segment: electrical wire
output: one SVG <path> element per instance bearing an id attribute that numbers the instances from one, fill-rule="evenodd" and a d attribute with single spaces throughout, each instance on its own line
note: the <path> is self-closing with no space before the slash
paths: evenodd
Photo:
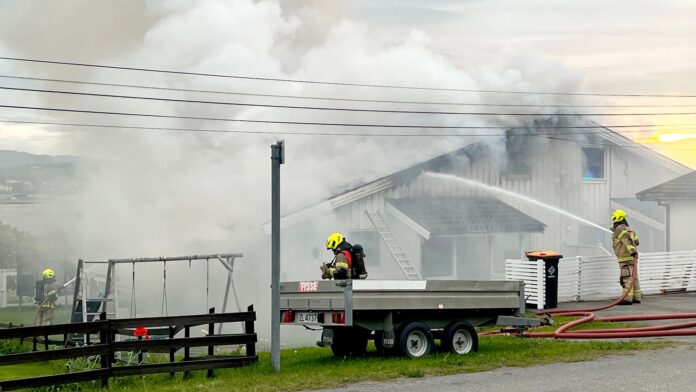
<path id="1" fill-rule="evenodd" d="M 8 120 L 0 119 L 0 123 L 30 124 L 35 125 L 58 126 L 129 130 L 175 132 L 200 133 L 217 133 L 240 134 L 269 135 L 284 135 L 307 136 L 333 137 L 337 136 L 348 137 L 494 137 L 501 138 L 506 136 L 503 134 L 435 134 L 431 133 L 425 134 L 366 133 L 352 133 L 340 132 L 336 133 L 316 132 L 288 131 L 262 131 L 227 129 L 229 130 L 216 129 L 194 128 L 156 127 L 113 125 L 38 121 Z M 550 136 L 556 134 L 546 133 L 537 133 L 533 134 L 523 134 L 514 136 L 533 137 L 544 137 L 565 142 L 598 146 L 616 146 L 625 148 L 648 149 L 651 148 L 637 144 L 602 143 L 596 142 L 590 142 Z M 584 132 L 582 133 L 568 133 L 568 135 L 596 135 L 598 132 Z M 661 148 L 661 150 L 688 151 L 693 151 L 693 149 L 665 148 Z M 602 134 L 611 134 L 614 132 L 610 131 Z"/>
<path id="2" fill-rule="evenodd" d="M 516 128 L 508 126 L 504 127 L 496 126 L 492 127 L 480 126 L 463 126 L 400 124 L 358 123 L 343 123 L 321 122 L 295 121 L 267 120 L 259 120 L 213 117 L 187 116 L 168 115 L 162 114 L 140 113 L 78 109 L 56 108 L 33 106 L 11 105 L 0 105 L 0 108 L 4 108 L 56 112 L 90 114 L 155 118 L 163 118 L 185 120 L 194 120 L 228 122 L 260 123 L 265 124 L 300 125 L 325 126 L 378 128 L 424 129 L 503 129 Z M 564 129 L 581 129 L 585 128 L 596 129 L 607 129 L 611 126 L 575 126 L 570 127 L 562 126 L 528 126 L 533 128 Z M 611 128 L 638 127 L 635 125 L 618 125 Z M 688 125 L 692 126 L 696 124 L 672 124 L 672 126 L 681 126 Z M 643 125 L 643 127 L 667 126 L 669 125 Z"/>
<path id="3" fill-rule="evenodd" d="M 587 117 L 594 116 L 669 116 L 678 115 L 683 116 L 696 115 L 696 112 L 665 112 L 643 113 L 513 113 L 491 112 L 455 112 L 406 110 L 329 107 L 268 104 L 239 102 L 213 101 L 167 98 L 155 97 L 81 92 L 60 90 L 36 89 L 4 86 L 0 86 L 0 89 L 5 90 L 84 96 L 106 98 L 129 99 L 178 103 L 206 104 L 249 107 L 259 107 L 281 109 L 288 109 L 347 112 L 403 114 L 436 115 L 462 115 L 485 116 L 544 116 L 567 117 L 583 116 Z"/>
<path id="4" fill-rule="evenodd" d="M 456 106 L 495 107 L 524 107 L 547 108 L 651 108 L 674 107 L 696 107 L 696 104 L 655 104 L 607 105 L 583 105 L 539 104 L 516 104 L 459 102 L 445 101 L 418 101 L 350 98 L 344 98 L 321 96 L 295 95 L 251 93 L 217 90 L 195 89 L 166 87 L 150 85 L 94 82 L 66 79 L 44 78 L 0 74 L 0 78 L 58 83 L 83 85 L 141 89 L 194 93 L 215 94 L 274 98 L 329 101 L 398 104 L 423 105 Z"/>
<path id="5" fill-rule="evenodd" d="M 475 89 L 428 87 L 405 85 L 377 84 L 324 81 L 304 79 L 296 79 L 238 75 L 180 71 L 150 68 L 93 64 L 48 60 L 0 56 L 0 60 L 81 67 L 144 72 L 180 75 L 235 79 L 261 81 L 295 83 L 341 86 L 398 89 L 433 91 L 467 92 L 474 93 L 516 94 L 525 95 L 543 95 L 621 97 L 642 97 L 665 98 L 696 98 L 696 95 L 664 94 L 625 94 L 603 93 L 582 93 L 560 92 L 526 91 L 496 90 L 488 89 Z"/>

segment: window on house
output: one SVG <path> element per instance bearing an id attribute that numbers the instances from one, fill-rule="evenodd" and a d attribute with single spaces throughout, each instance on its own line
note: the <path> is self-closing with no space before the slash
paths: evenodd
<path id="1" fill-rule="evenodd" d="M 347 233 L 347 241 L 352 244 L 359 244 L 363 246 L 363 250 L 366 256 L 365 259 L 366 268 L 369 273 L 371 267 L 379 267 L 381 263 L 380 252 L 380 239 L 377 231 L 363 230 L 351 231 Z"/>
<path id="2" fill-rule="evenodd" d="M 582 147 L 582 176 L 584 180 L 599 180 L 605 178 L 605 156 L 603 148 L 591 147 Z"/>

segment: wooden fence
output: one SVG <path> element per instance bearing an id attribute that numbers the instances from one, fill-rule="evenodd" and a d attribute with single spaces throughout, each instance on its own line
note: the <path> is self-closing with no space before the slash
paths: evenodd
<path id="1" fill-rule="evenodd" d="M 100 320 L 91 322 L 17 328 L 0 330 L 0 340 L 19 339 L 33 342 L 33 351 L 13 354 L 0 355 L 0 366 L 24 363 L 99 356 L 99 368 L 54 375 L 0 381 L 0 391 L 100 380 L 103 387 L 107 386 L 110 377 L 163 373 L 186 372 L 196 370 L 207 370 L 210 378 L 213 374 L 213 369 L 243 366 L 258 362 L 255 346 L 257 338 L 254 328 L 256 315 L 251 305 L 247 312 L 214 314 L 214 307 L 209 314 L 178 316 L 106 320 L 105 314 L 101 315 Z M 141 336 L 134 340 L 116 341 L 116 335 L 133 335 L 133 331 L 140 327 L 166 331 L 165 335 L 149 340 Z M 214 334 L 215 323 L 243 322 L 244 334 Z M 214 347 L 226 345 L 245 345 L 244 355 L 228 356 L 214 356 Z M 169 361 L 161 363 L 142 363 L 143 352 L 165 352 L 169 354 Z M 115 359 L 116 352 L 137 352 L 139 357 L 137 364 L 118 365 Z M 207 325 L 208 336 L 190 337 L 190 327 Z M 207 347 L 207 356 L 198 358 L 191 356 L 190 347 Z M 76 335 L 83 336 L 83 344 L 71 348 L 67 343 Z M 56 336 L 62 337 L 63 344 L 53 349 L 49 346 L 57 341 Z M 175 354 L 180 349 L 184 349 L 182 361 L 176 361 Z M 185 337 L 175 337 L 183 329 Z M 39 344 L 43 346 L 44 350 L 37 350 Z"/>

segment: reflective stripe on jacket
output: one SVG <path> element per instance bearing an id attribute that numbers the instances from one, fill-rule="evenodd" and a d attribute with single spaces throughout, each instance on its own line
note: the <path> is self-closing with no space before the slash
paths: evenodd
<path id="1" fill-rule="evenodd" d="M 349 270 L 352 266 L 352 258 L 349 251 L 345 250 L 342 251 L 336 254 L 334 264 L 337 269 L 344 269 Z"/>
<path id="2" fill-rule="evenodd" d="M 613 236 L 613 248 L 618 262 L 624 262 L 633 260 L 633 257 L 638 255 L 637 248 L 639 244 L 639 240 L 634 230 L 625 224 L 619 224 L 614 227 Z"/>

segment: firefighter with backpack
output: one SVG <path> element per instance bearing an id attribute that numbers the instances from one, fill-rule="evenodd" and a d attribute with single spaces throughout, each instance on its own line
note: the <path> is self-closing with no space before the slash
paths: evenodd
<path id="1" fill-rule="evenodd" d="M 338 280 L 353 279 L 365 279 L 367 276 L 364 260 L 365 256 L 362 246 L 358 244 L 352 245 L 346 241 L 345 237 L 340 233 L 336 232 L 329 236 L 326 243 L 326 248 L 334 253 L 334 259 L 329 263 L 323 264 L 320 268 L 322 275 L 322 279 L 334 279 Z"/>
<path id="2" fill-rule="evenodd" d="M 37 281 L 36 286 L 36 293 L 35 300 L 38 306 L 34 321 L 34 326 L 49 325 L 52 323 L 55 308 L 58 306 L 57 303 L 59 290 L 56 285 L 55 273 L 52 269 L 48 268 L 42 272 L 43 277 L 41 281 Z"/>

